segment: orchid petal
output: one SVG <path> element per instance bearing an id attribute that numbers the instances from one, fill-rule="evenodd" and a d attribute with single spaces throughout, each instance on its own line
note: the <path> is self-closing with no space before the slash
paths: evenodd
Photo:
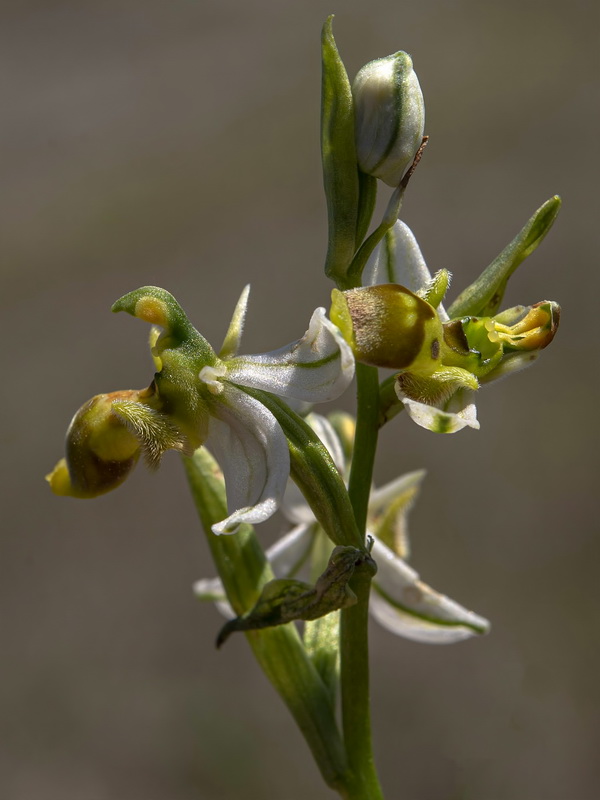
<path id="1" fill-rule="evenodd" d="M 372 552 L 378 566 L 378 572 L 374 580 L 370 606 L 371 613 L 382 625 L 395 634 L 420 642 L 436 644 L 450 643 L 488 632 L 490 626 L 487 620 L 464 607 L 420 581 L 418 573 L 379 541 L 375 540 Z"/>
<path id="2" fill-rule="evenodd" d="M 313 314 L 308 330 L 300 340 L 277 350 L 257 355 L 237 357 L 227 361 L 227 380 L 240 385 L 267 391 L 280 396 L 313 402 L 322 402 L 336 398 L 346 389 L 354 374 L 354 359 L 350 348 L 335 325 L 326 317 L 324 308 L 317 308 Z"/>
<path id="3" fill-rule="evenodd" d="M 476 414 L 476 405 L 470 400 L 473 392 L 469 390 L 459 390 L 453 394 L 451 398 L 440 407 L 427 404 L 411 399 L 396 388 L 396 392 L 412 420 L 422 427 L 437 433 L 454 433 L 468 426 L 478 430 L 480 426 Z"/>
<path id="4" fill-rule="evenodd" d="M 271 547 L 267 550 L 266 555 L 276 577 L 283 578 L 294 576 L 298 571 L 308 556 L 313 543 L 316 522 L 313 517 L 312 523 L 298 525 L 280 539 Z"/>
<path id="5" fill-rule="evenodd" d="M 236 305 L 229 327 L 219 354 L 220 359 L 230 358 L 236 356 L 238 352 L 244 327 L 250 289 L 249 283 L 244 288 Z"/>
<path id="6" fill-rule="evenodd" d="M 296 525 L 309 525 L 315 522 L 315 516 L 299 488 L 294 481 L 290 479 L 287 484 L 280 510 L 288 521 Z"/>
<path id="7" fill-rule="evenodd" d="M 391 283 L 401 284 L 415 293 L 422 293 L 431 283 L 432 278 L 414 234 L 404 222 L 398 220 L 379 245 L 367 264 L 363 273 L 363 282 L 364 286 Z M 437 311 L 443 322 L 448 321 L 448 316 L 443 306 L 439 305 Z"/>
<path id="8" fill-rule="evenodd" d="M 226 486 L 229 517 L 212 527 L 214 534 L 233 533 L 241 523 L 258 523 L 268 519 L 277 509 L 283 496 L 290 466 L 287 442 L 282 430 L 272 414 L 260 402 L 223 380 L 221 393 L 216 396 L 211 408 L 207 446 L 214 455 L 223 471 Z"/>

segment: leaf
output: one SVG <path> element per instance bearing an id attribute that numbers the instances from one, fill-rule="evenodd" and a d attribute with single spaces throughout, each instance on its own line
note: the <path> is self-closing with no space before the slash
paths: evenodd
<path id="1" fill-rule="evenodd" d="M 325 267 L 325 272 L 330 278 L 343 280 L 355 252 L 359 198 L 359 183 L 355 141 L 353 98 L 349 80 L 334 39 L 332 28 L 333 16 L 329 16 L 323 28 L 322 37 L 322 95 L 321 118 L 321 145 L 324 186 L 328 212 L 328 248 Z M 371 201 L 366 201 L 365 214 Z M 364 214 L 363 219 L 360 226 L 364 228 Z"/>

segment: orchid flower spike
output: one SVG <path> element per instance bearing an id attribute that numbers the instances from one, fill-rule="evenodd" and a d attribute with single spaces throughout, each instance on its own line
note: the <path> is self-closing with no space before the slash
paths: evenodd
<path id="1" fill-rule="evenodd" d="M 249 286 L 242 292 L 219 355 L 195 329 L 173 296 L 158 287 L 144 287 L 122 297 L 114 304 L 113 311 L 124 311 L 153 325 L 149 344 L 157 372 L 149 388 L 138 392 L 118 392 L 93 398 L 77 412 L 67 432 L 66 455 L 47 478 L 55 494 L 84 498 L 94 497 L 121 485 L 143 452 L 149 466 L 157 466 L 164 451 L 172 448 L 189 456 L 204 443 L 214 453 L 225 476 L 229 516 L 212 527 L 215 533 L 233 533 L 241 523 L 261 523 L 273 514 L 282 500 L 290 466 L 286 437 L 273 415 L 256 399 L 244 391 L 245 387 L 267 391 L 285 398 L 316 403 L 334 399 L 342 393 L 353 377 L 354 363 L 352 352 L 334 324 L 327 319 L 323 308 L 316 309 L 304 337 L 275 351 L 251 356 L 237 355 L 247 307 Z"/>
<path id="2" fill-rule="evenodd" d="M 423 469 L 404 475 L 384 487 L 372 490 L 368 513 L 367 532 L 373 543 L 371 554 L 379 568 L 373 579 L 369 611 L 380 624 L 394 634 L 422 643 L 441 644 L 456 642 L 489 631 L 488 621 L 423 583 L 415 570 L 405 562 L 409 555 L 407 520 L 425 474 Z M 274 573 L 278 578 L 292 578 L 328 550 L 326 536 L 294 484 L 290 480 L 281 510 L 294 527 L 267 551 L 267 556 Z M 329 419 L 313 413 L 306 418 L 329 450 L 340 472 L 347 477 L 349 471 L 348 444 L 353 436 L 354 419 L 345 414 L 332 415 Z M 236 616 L 228 603 L 220 578 L 199 580 L 194 586 L 194 592 L 200 599 L 213 601 L 224 616 L 231 618 Z"/>

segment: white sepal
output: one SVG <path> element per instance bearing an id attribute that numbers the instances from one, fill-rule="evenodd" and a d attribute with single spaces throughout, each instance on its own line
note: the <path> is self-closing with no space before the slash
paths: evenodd
<path id="1" fill-rule="evenodd" d="M 300 340 L 274 351 L 257 355 L 237 357 L 227 361 L 227 380 L 240 385 L 267 391 L 282 396 L 310 402 L 320 402 L 335 399 L 347 388 L 354 374 L 354 359 L 350 348 L 335 325 L 326 317 L 324 308 L 317 308 L 313 314 L 308 330 Z"/>
<path id="2" fill-rule="evenodd" d="M 223 390 L 212 405 L 206 445 L 216 458 L 224 474 L 230 516 L 212 527 L 214 534 L 233 533 L 241 523 L 255 524 L 266 520 L 276 511 L 283 496 L 289 471 L 289 454 L 287 442 L 282 430 L 272 414 L 259 402 L 242 391 L 224 381 Z"/>
<path id="3" fill-rule="evenodd" d="M 369 503 L 369 525 L 375 536 L 382 539 L 400 558 L 407 559 L 410 555 L 410 542 L 408 532 L 408 517 L 420 490 L 421 483 L 426 474 L 426 470 L 418 470 L 401 476 L 381 488 L 374 488 L 371 493 Z"/>
<path id="4" fill-rule="evenodd" d="M 420 469 L 400 476 L 382 487 L 374 488 L 371 492 L 369 502 L 369 512 L 375 514 L 383 510 L 397 499 L 410 491 L 415 490 L 415 494 L 411 498 L 410 507 L 412 507 L 421 484 L 426 474 L 426 470 Z"/>
<path id="5" fill-rule="evenodd" d="M 374 581 L 370 609 L 372 614 L 382 625 L 395 634 L 420 642 L 436 644 L 452 643 L 479 634 L 487 633 L 490 627 L 487 620 L 432 589 L 421 581 L 417 572 L 409 566 L 382 543 L 375 539 L 372 554 L 378 566 L 378 571 Z"/>
<path id="6" fill-rule="evenodd" d="M 283 578 L 295 575 L 298 570 L 308 557 L 313 541 L 316 522 L 313 517 L 312 523 L 298 525 L 278 540 L 266 552 L 268 560 L 277 578 Z"/>
<path id="7" fill-rule="evenodd" d="M 427 266 L 417 241 L 410 228 L 399 219 L 378 246 L 369 260 L 363 274 L 363 285 L 376 285 L 390 283 L 396 283 L 406 287 L 415 293 L 422 293 L 431 282 L 432 276 Z M 449 319 L 442 304 L 436 309 L 443 323 Z"/>
<path id="8" fill-rule="evenodd" d="M 219 578 L 212 578 L 210 579 L 200 579 L 193 584 L 193 591 L 196 597 L 201 600 L 214 602 L 217 608 L 222 615 L 230 620 L 237 616 L 233 610 L 227 599 L 222 582 Z"/>

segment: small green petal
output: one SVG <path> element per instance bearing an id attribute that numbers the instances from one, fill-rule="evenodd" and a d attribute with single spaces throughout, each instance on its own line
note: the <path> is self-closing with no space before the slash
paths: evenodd
<path id="1" fill-rule="evenodd" d="M 234 311 L 229 327 L 219 354 L 219 358 L 224 359 L 233 357 L 237 355 L 239 348 L 243 331 L 249 296 L 250 287 L 248 284 L 243 290 Z"/>

